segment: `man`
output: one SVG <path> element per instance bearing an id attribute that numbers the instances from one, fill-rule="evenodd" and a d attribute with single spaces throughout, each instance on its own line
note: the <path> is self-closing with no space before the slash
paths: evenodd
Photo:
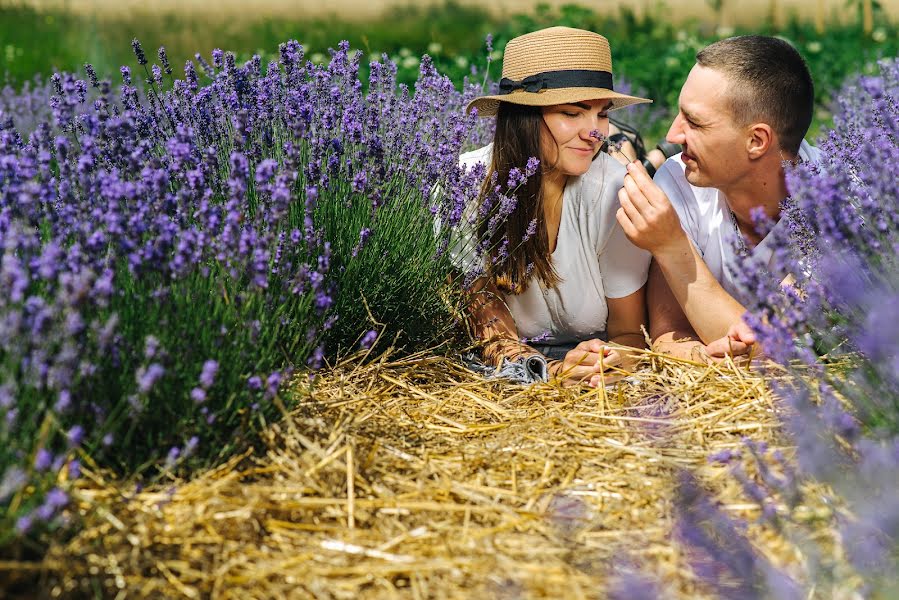
<path id="1" fill-rule="evenodd" d="M 817 158 L 817 151 L 802 140 L 812 120 L 814 87 L 807 66 L 797 51 L 784 40 L 763 36 L 742 36 L 718 41 L 698 53 L 695 64 L 681 90 L 678 113 L 666 137 L 669 142 L 682 145 L 683 153 L 666 161 L 652 181 L 642 166 L 631 162 L 619 198 L 621 205 L 617 219 L 632 243 L 653 253 L 648 284 L 650 335 L 657 350 L 682 357 L 698 359 L 750 352 L 756 338 L 741 318 L 748 302 L 734 275 L 746 256 L 769 262 L 772 254 L 771 237 L 757 234 L 753 218 L 760 210 L 780 228 L 780 205 L 787 195 L 784 165 Z"/>

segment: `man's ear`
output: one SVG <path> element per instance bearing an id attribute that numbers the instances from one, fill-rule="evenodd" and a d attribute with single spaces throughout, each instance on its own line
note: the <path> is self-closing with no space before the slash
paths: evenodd
<path id="1" fill-rule="evenodd" d="M 749 126 L 746 147 L 750 160 L 757 160 L 764 156 L 776 146 L 775 139 L 775 135 L 771 126 L 765 123 L 757 123 Z"/>

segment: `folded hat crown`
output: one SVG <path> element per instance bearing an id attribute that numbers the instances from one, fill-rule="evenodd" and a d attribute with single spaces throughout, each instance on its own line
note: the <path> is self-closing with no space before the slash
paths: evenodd
<path id="1" fill-rule="evenodd" d="M 589 31 L 558 26 L 538 31 L 520 36 L 509 41 L 504 51 L 502 77 L 514 80 L 520 80 L 535 74 L 556 71 L 583 70 L 612 72 L 612 65 L 610 47 L 606 37 Z"/>

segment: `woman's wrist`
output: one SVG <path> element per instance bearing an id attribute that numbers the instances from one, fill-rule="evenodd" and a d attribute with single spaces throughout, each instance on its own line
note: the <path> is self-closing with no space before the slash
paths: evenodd
<path id="1" fill-rule="evenodd" d="M 548 359 L 547 362 L 547 373 L 550 378 L 557 378 L 559 371 L 563 364 L 562 360 L 554 359 Z"/>
<path id="2" fill-rule="evenodd" d="M 484 346 L 482 352 L 486 362 L 499 366 L 503 359 L 516 360 L 523 357 L 537 355 L 543 355 L 535 349 L 517 339 L 508 337 L 499 337 L 488 341 Z"/>

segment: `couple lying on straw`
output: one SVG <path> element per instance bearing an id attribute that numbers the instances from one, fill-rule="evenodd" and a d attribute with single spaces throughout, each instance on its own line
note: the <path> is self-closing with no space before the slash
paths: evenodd
<path id="1" fill-rule="evenodd" d="M 517 203 L 508 218 L 491 232 L 484 223 L 450 251 L 460 269 L 482 273 L 470 285 L 469 323 L 483 344 L 482 362 L 490 367 L 511 367 L 513 377 L 526 382 L 559 378 L 565 383 L 600 384 L 606 370 L 633 360 L 626 348 L 645 348 L 645 323 L 655 350 L 686 358 L 712 360 L 757 352 L 755 335 L 743 320 L 745 298 L 736 266 L 743 260 L 772 260 L 771 235 L 759 236 L 752 220 L 760 209 L 780 227 L 780 205 L 787 195 L 784 166 L 817 158 L 817 150 L 804 141 L 813 111 L 813 84 L 805 61 L 790 44 L 774 37 L 744 36 L 720 40 L 701 51 L 680 93 L 678 111 L 666 138 L 684 150 L 666 161 L 652 178 L 640 162 L 617 161 L 602 149 L 602 139 L 609 134 L 609 111 L 650 100 L 614 92 L 610 48 L 604 36 L 577 29 L 554 27 L 511 39 L 505 50 L 499 94 L 477 98 L 467 106 L 481 116 L 497 118 L 493 144 L 461 156 L 463 165 L 485 164 L 488 181 L 506 182 L 515 167 L 523 170 L 530 157 L 540 158 L 535 173 L 513 191 Z M 459 248 L 471 248 L 475 234 L 489 250 L 477 260 Z"/>

